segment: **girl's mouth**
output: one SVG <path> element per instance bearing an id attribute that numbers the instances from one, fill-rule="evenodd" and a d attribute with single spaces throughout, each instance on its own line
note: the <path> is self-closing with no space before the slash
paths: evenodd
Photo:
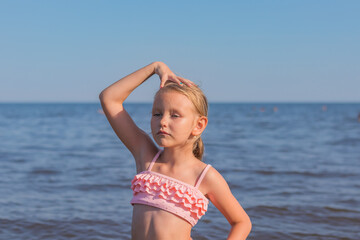
<path id="1" fill-rule="evenodd" d="M 160 135 L 169 135 L 169 133 L 165 132 L 167 131 L 159 130 L 157 134 Z"/>

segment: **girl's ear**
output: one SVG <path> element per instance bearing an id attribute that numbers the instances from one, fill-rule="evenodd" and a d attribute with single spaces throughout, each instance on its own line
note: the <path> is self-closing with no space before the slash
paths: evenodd
<path id="1" fill-rule="evenodd" d="M 204 116 L 202 116 L 198 118 L 195 126 L 192 132 L 192 135 L 197 136 L 198 136 L 204 131 L 206 127 L 208 122 L 208 118 Z"/>

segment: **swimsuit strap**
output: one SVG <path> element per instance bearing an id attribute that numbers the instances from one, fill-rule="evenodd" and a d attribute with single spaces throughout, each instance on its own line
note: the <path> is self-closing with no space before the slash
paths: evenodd
<path id="1" fill-rule="evenodd" d="M 152 168 L 155 162 L 161 153 L 163 151 L 161 150 L 160 149 L 153 159 L 149 166 L 147 170 L 150 171 L 151 171 Z"/>
<path id="2" fill-rule="evenodd" d="M 209 163 L 204 169 L 201 174 L 200 177 L 195 186 L 195 188 L 198 188 L 204 177 L 206 173 L 209 169 L 211 165 Z"/>

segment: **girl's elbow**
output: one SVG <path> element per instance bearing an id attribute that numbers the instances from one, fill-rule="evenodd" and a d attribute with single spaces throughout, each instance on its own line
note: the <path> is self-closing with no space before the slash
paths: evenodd
<path id="1" fill-rule="evenodd" d="M 248 217 L 241 219 L 241 220 L 230 223 L 230 225 L 238 225 L 236 224 L 246 225 L 252 227 L 252 223 L 249 217 Z"/>
<path id="2" fill-rule="evenodd" d="M 250 234 L 252 227 L 252 223 L 249 217 L 248 224 L 247 223 L 248 227 L 248 231 Z"/>
<path id="3" fill-rule="evenodd" d="M 236 222 L 233 224 L 231 225 L 239 224 L 241 227 L 242 228 L 246 231 L 250 233 L 250 232 L 252 228 L 252 223 L 250 218 L 248 217 L 250 216 L 245 215 L 247 216 L 243 218 L 240 222 Z"/>
<path id="4" fill-rule="evenodd" d="M 112 100 L 109 94 L 104 90 L 99 94 L 99 98 L 100 102 L 105 104 L 106 103 L 107 103 Z"/>
<path id="5" fill-rule="evenodd" d="M 104 97 L 104 89 L 99 95 L 100 102 L 101 101 L 103 101 Z"/>
<path id="6" fill-rule="evenodd" d="M 246 222 L 245 220 L 247 226 L 249 230 L 249 233 L 252 228 L 252 223 L 250 218 L 247 214 L 246 218 Z"/>

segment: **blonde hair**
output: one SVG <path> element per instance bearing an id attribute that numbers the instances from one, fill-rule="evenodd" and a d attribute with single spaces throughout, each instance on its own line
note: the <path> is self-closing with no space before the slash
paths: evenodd
<path id="1" fill-rule="evenodd" d="M 206 97 L 202 91 L 198 86 L 194 85 L 190 87 L 185 84 L 180 85 L 177 83 L 169 81 L 168 80 L 165 84 L 155 95 L 156 96 L 159 92 L 168 91 L 172 90 L 184 95 L 192 102 L 196 110 L 199 115 L 207 117 L 208 115 L 208 102 Z M 204 145 L 200 135 L 194 143 L 193 148 L 193 152 L 194 156 L 200 160 L 202 160 L 203 155 L 204 151 Z"/>

